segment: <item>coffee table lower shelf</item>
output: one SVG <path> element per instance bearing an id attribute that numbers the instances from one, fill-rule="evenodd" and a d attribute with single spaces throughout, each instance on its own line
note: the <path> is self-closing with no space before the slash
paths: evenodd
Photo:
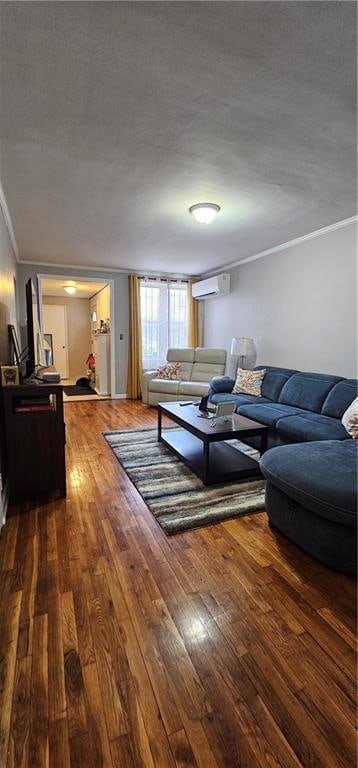
<path id="1" fill-rule="evenodd" d="M 207 443 L 196 437 L 185 429 L 169 429 L 161 432 L 160 441 L 173 451 L 178 457 L 202 479 L 204 485 L 208 485 L 248 479 L 262 476 L 258 462 L 226 442 L 222 441 Z"/>

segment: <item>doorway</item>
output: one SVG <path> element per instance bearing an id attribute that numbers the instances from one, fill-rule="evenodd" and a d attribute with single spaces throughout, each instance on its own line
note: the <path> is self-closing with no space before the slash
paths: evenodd
<path id="1" fill-rule="evenodd" d="M 50 348 L 52 364 L 60 375 L 61 380 L 67 381 L 69 377 L 68 342 L 67 321 L 67 309 L 65 304 L 51 304 L 43 302 L 42 309 L 42 324 L 44 337 Z"/>
<path id="2" fill-rule="evenodd" d="M 78 278 L 53 275 L 38 275 L 41 313 L 41 324 L 45 339 L 53 351 L 53 365 L 60 374 L 64 389 L 64 401 L 86 398 L 83 392 L 83 386 L 89 383 L 88 399 L 110 398 L 115 392 L 113 314 L 113 282 L 84 277 Z"/>

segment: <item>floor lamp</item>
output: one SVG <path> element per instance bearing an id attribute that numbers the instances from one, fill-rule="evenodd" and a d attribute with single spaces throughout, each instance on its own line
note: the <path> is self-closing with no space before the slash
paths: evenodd
<path id="1" fill-rule="evenodd" d="M 244 362 L 245 358 L 254 356 L 256 353 L 256 349 L 255 344 L 252 338 L 248 337 L 233 337 L 231 345 L 231 356 L 238 358 L 238 367 L 244 368 Z"/>

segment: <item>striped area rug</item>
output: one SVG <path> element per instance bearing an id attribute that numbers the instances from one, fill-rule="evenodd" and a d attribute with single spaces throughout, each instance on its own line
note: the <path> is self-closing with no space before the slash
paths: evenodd
<path id="1" fill-rule="evenodd" d="M 139 492 L 159 524 L 168 535 L 186 531 L 190 529 L 206 526 L 227 519 L 254 513 L 264 510 L 264 493 L 265 483 L 261 479 L 210 486 L 204 486 L 200 479 L 163 444 L 157 442 L 157 429 L 150 429 L 112 431 L 103 433 L 106 440 L 129 477 Z M 252 449 L 240 443 L 241 448 L 253 456 L 256 452 Z"/>

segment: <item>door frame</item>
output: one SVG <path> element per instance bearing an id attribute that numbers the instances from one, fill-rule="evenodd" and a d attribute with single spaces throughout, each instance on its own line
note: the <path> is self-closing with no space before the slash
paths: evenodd
<path id="1" fill-rule="evenodd" d="M 67 313 L 67 309 L 66 304 L 45 304 L 42 300 L 41 296 L 41 325 L 43 326 L 43 318 L 42 307 L 45 306 L 58 306 L 63 307 L 64 311 L 65 325 L 65 342 L 66 358 L 66 362 L 67 378 L 62 379 L 66 382 L 69 378 L 69 361 L 68 338 L 68 332 Z M 43 327 L 41 329 L 42 333 L 44 333 Z"/>
<path id="2" fill-rule="evenodd" d="M 84 269 L 81 274 L 51 273 L 37 273 L 38 298 L 40 311 L 39 314 L 41 326 L 42 328 L 42 287 L 41 280 L 45 278 L 66 280 L 93 282 L 97 283 L 102 282 L 109 286 L 110 292 L 110 322 L 111 326 L 110 339 L 110 361 L 111 365 L 110 388 L 110 395 L 113 400 L 116 396 L 115 379 L 115 323 L 114 300 L 114 282 L 113 278 L 104 277 L 88 275 Z"/>

